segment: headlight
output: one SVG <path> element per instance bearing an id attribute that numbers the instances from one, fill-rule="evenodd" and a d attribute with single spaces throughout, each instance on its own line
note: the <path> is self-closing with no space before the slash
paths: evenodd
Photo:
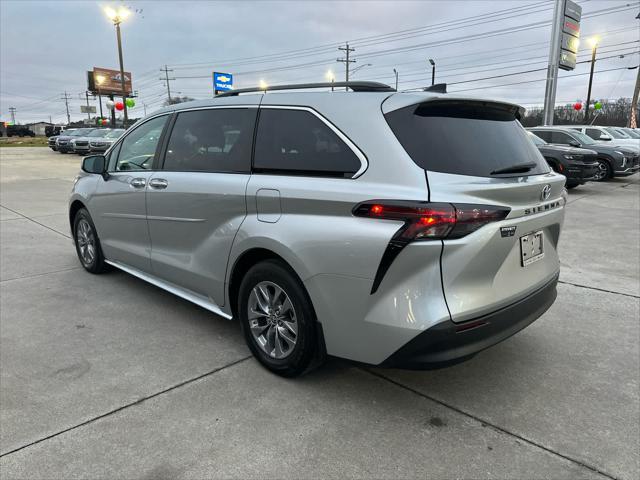
<path id="1" fill-rule="evenodd" d="M 613 152 L 619 155 L 624 156 L 625 154 L 623 152 L 619 151 L 615 151 Z"/>
<path id="2" fill-rule="evenodd" d="M 581 160 L 583 157 L 583 155 L 569 154 L 563 154 L 563 156 L 565 159 L 572 160 Z"/>

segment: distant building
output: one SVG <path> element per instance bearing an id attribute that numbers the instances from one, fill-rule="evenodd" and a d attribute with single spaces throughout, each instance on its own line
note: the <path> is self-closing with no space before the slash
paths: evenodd
<path id="1" fill-rule="evenodd" d="M 47 126 L 52 127 L 54 124 L 47 122 L 38 122 L 34 123 L 30 123 L 25 125 L 38 136 L 43 136 L 47 135 L 45 130 Z"/>

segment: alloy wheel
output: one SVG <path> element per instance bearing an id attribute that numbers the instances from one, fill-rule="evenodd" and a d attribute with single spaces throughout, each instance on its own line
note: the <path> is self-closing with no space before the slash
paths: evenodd
<path id="1" fill-rule="evenodd" d="M 298 323 L 296 313 L 291 301 L 284 289 L 272 282 L 262 281 L 253 288 L 249 296 L 247 306 L 250 331 L 258 346 L 269 356 L 276 359 L 283 359 L 290 355 L 296 345 L 298 337 Z"/>
<path id="2" fill-rule="evenodd" d="M 87 266 L 91 265 L 94 261 L 96 256 L 96 239 L 92 227 L 86 219 L 83 218 L 78 221 L 76 233 L 76 239 L 82 262 Z"/>
<path id="3" fill-rule="evenodd" d="M 608 175 L 608 168 L 606 163 L 602 161 L 601 161 L 599 162 L 598 163 L 598 168 L 594 176 L 594 180 L 600 181 L 606 179 Z"/>

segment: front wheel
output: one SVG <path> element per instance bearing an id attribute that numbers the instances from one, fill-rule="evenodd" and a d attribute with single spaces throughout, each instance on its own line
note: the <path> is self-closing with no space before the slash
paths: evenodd
<path id="1" fill-rule="evenodd" d="M 598 159 L 598 168 L 595 174 L 593 179 L 596 181 L 605 181 L 612 178 L 612 169 L 608 161 L 602 159 Z"/>
<path id="2" fill-rule="evenodd" d="M 239 318 L 247 344 L 254 355 L 263 366 L 275 373 L 287 377 L 295 377 L 307 371 L 316 357 L 317 337 L 315 312 L 301 282 L 285 264 L 276 260 L 267 260 L 254 265 L 244 277 L 239 290 L 238 305 Z"/>
<path id="3" fill-rule="evenodd" d="M 107 265 L 104 260 L 104 256 L 102 252 L 97 232 L 88 211 L 84 207 L 77 212 L 73 223 L 74 240 L 78 257 L 83 267 L 91 273 L 101 273 L 107 270 Z"/>

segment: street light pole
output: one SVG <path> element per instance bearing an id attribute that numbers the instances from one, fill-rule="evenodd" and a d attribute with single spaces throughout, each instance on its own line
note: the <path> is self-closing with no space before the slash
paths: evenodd
<path id="1" fill-rule="evenodd" d="M 592 84 L 594 71 L 594 67 L 596 59 L 597 45 L 597 39 L 592 39 L 592 55 L 591 62 L 589 79 L 588 88 L 587 99 L 585 107 L 585 124 L 588 124 L 589 116 L 589 107 L 591 98 Z"/>
<path id="2" fill-rule="evenodd" d="M 121 78 L 121 83 L 122 95 L 124 110 L 123 108 L 124 120 L 124 125 L 125 129 L 128 119 L 128 115 L 126 102 L 127 96 L 125 88 L 125 79 L 123 63 L 123 59 L 121 39 L 121 35 L 120 26 L 121 21 L 120 19 L 115 23 L 116 31 L 118 48 L 119 62 Z"/>
<path id="3" fill-rule="evenodd" d="M 125 79 L 123 61 L 122 46 L 120 25 L 131 13 L 126 7 L 121 6 L 117 11 L 110 7 L 106 7 L 104 10 L 107 16 L 114 24 L 116 31 L 118 51 L 121 81 L 122 98 L 123 104 L 124 124 L 125 128 L 128 120 L 128 115 L 126 103 L 127 98 L 127 94 L 125 86 Z"/>
<path id="4" fill-rule="evenodd" d="M 393 71 L 395 75 L 395 90 L 398 91 L 398 72 L 394 67 Z"/>
<path id="5" fill-rule="evenodd" d="M 432 81 L 431 85 L 434 85 L 435 83 L 435 71 L 436 67 L 435 62 L 433 59 L 429 59 L 429 63 L 431 64 L 432 68 Z"/>

